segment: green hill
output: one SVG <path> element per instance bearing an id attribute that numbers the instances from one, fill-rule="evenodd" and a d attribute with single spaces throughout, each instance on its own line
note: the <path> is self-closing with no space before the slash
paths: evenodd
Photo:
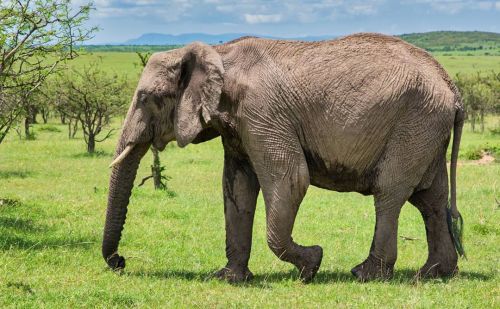
<path id="1" fill-rule="evenodd" d="M 405 34 L 398 36 L 408 42 L 432 52 L 441 51 L 464 51 L 487 50 L 495 50 L 500 48 L 500 33 L 483 32 L 475 31 L 466 32 L 450 31 L 438 31 L 434 32 Z"/>

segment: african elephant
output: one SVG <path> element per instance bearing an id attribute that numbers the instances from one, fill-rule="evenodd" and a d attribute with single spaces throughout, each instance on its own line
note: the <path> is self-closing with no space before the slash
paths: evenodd
<path id="1" fill-rule="evenodd" d="M 460 239 L 451 230 L 461 218 L 456 205 L 456 165 L 464 114 L 459 93 L 445 71 L 428 53 L 397 38 L 377 34 L 361 33 L 335 40 L 318 42 L 283 41 L 247 37 L 216 46 L 194 43 L 179 49 L 154 54 L 144 69 L 127 115 L 112 165 L 106 218 L 102 248 L 103 257 L 112 269 L 124 268 L 125 260 L 117 252 L 131 191 L 139 162 L 151 145 L 162 151 L 174 139 L 180 147 L 221 137 L 224 150 L 223 183 L 227 264 L 216 276 L 232 281 L 248 280 L 253 276 L 248 267 L 252 238 L 252 227 L 258 192 L 262 190 L 266 208 L 267 240 L 270 249 L 282 260 L 294 264 L 299 270 L 301 279 L 306 282 L 313 279 L 322 261 L 323 251 L 320 246 L 302 246 L 294 242 L 291 235 L 297 211 L 309 185 L 344 192 L 355 192 L 374 196 L 376 223 L 373 240 L 367 259 L 351 271 L 361 281 L 380 278 L 390 278 L 396 261 L 398 217 L 404 202 L 409 201 L 419 209 L 424 220 L 428 245 L 428 260 L 419 272 L 425 276 L 445 276 L 456 272 Z M 445 156 L 453 128 L 454 134 L 451 161 L 451 207 L 448 208 L 448 176 Z"/>

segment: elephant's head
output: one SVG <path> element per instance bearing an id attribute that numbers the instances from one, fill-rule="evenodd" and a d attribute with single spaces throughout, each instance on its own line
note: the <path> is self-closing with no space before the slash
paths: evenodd
<path id="1" fill-rule="evenodd" d="M 118 255 L 117 250 L 126 216 L 127 207 L 139 163 L 151 145 L 162 151 L 170 141 L 177 140 L 178 146 L 183 147 L 191 142 L 205 129 L 209 126 L 211 115 L 218 106 L 222 90 L 224 69 L 220 55 L 210 46 L 200 43 L 193 43 L 183 48 L 167 52 L 157 53 L 151 56 L 143 72 L 128 112 L 116 150 L 115 159 L 111 165 L 113 169 L 110 180 L 107 211 L 102 248 L 103 257 L 111 268 L 116 269 L 125 267 L 124 258 Z"/>

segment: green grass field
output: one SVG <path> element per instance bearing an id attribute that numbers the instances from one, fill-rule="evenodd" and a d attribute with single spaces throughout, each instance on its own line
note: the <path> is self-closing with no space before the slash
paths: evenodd
<path id="1" fill-rule="evenodd" d="M 457 55 L 447 56 L 440 53 L 436 53 L 435 57 L 444 67 L 447 71 L 450 76 L 453 77 L 458 73 L 462 73 L 469 74 L 473 73 L 477 71 L 484 72 L 492 71 L 492 70 L 497 72 L 500 71 L 500 56 L 486 56 L 482 55 L 472 56 Z"/>
<path id="2" fill-rule="evenodd" d="M 279 261 L 268 248 L 265 238 L 264 202 L 259 198 L 255 220 L 253 246 L 250 267 L 256 277 L 252 282 L 241 285 L 233 285 L 213 279 L 212 274 L 225 264 L 225 240 L 221 182 L 223 154 L 219 139 L 181 149 L 171 145 L 160 155 L 170 177 L 169 188 L 174 194 L 153 191 L 151 182 L 134 190 L 120 249 L 127 259 L 127 268 L 120 275 L 108 270 L 101 256 L 100 247 L 106 204 L 110 163 L 117 136 L 98 145 L 99 155 L 86 156 L 83 139 L 67 140 L 66 128 L 55 121 L 49 125 L 35 125 L 35 141 L 19 140 L 15 133 L 10 134 L 0 148 L 0 307 L 70 307 L 277 307 L 281 308 L 322 307 L 436 307 L 499 308 L 500 304 L 499 258 L 500 212 L 495 198 L 500 199 L 500 164 L 478 165 L 462 160 L 458 172 L 458 204 L 465 220 L 465 244 L 469 260 L 459 260 L 460 275 L 448 280 L 415 280 L 414 273 L 425 261 L 427 253 L 423 221 L 415 208 L 408 204 L 403 208 L 399 225 L 399 255 L 394 279 L 387 282 L 358 283 L 349 272 L 352 267 L 363 260 L 368 253 L 374 228 L 374 210 L 372 198 L 353 193 L 337 193 L 311 187 L 301 207 L 294 229 L 294 240 L 305 245 L 320 244 L 324 250 L 324 260 L 314 283 L 305 286 L 297 280 L 298 274 L 292 265 Z M 132 63 L 137 61 L 135 54 L 99 53 L 106 67 L 133 78 L 141 70 Z M 473 70 L 472 63 L 476 62 L 489 69 L 499 66 L 499 57 L 471 57 L 470 61 L 439 57 L 448 70 Z M 463 149 L 478 147 L 487 144 L 500 146 L 500 138 L 490 133 L 471 133 L 467 125 L 463 137 Z M 148 175 L 151 158 L 149 153 L 140 166 L 138 180 Z M 499 126 L 498 117 L 489 119 L 488 127 Z M 82 65 L 89 58 L 81 57 L 75 65 Z"/>

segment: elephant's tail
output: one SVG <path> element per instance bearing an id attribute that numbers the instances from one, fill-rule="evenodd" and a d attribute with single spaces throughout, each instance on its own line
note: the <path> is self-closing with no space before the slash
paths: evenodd
<path id="1" fill-rule="evenodd" d="M 456 103 L 456 111 L 454 123 L 453 142 L 452 147 L 450 169 L 450 202 L 447 211 L 448 225 L 456 250 L 462 257 L 466 257 L 462 241 L 463 229 L 463 219 L 457 208 L 456 193 L 456 175 L 458 155 L 464 119 L 464 110 L 459 96 L 457 96 L 458 99 Z"/>

